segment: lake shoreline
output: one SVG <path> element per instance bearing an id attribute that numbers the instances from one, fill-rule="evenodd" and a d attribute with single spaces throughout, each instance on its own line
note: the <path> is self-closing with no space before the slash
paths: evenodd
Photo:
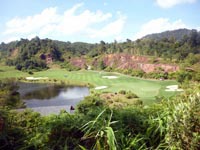
<path id="1" fill-rule="evenodd" d="M 20 100 L 23 101 L 25 108 L 23 106 L 22 109 L 32 109 L 38 111 L 39 113 L 41 108 L 46 110 L 41 110 L 45 115 L 47 110 L 49 115 L 52 112 L 58 112 L 58 108 L 62 108 L 67 105 L 66 110 L 69 111 L 68 109 L 71 106 L 75 107 L 77 104 L 87 96 L 90 95 L 90 91 L 88 87 L 80 86 L 69 85 L 50 83 L 36 83 L 30 82 L 32 83 L 24 82 L 18 82 L 19 88 L 18 92 L 20 93 Z M 49 109 L 51 108 L 49 107 L 53 108 L 55 109 Z"/>

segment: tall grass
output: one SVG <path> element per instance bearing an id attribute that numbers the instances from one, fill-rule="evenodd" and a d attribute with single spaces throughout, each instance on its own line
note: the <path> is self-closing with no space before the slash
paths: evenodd
<path id="1" fill-rule="evenodd" d="M 90 121 L 83 126 L 82 129 L 85 133 L 82 139 L 85 140 L 90 139 L 94 139 L 95 141 L 92 147 L 92 149 L 97 150 L 107 149 L 112 150 L 117 150 L 117 143 L 116 141 L 115 134 L 111 126 L 113 124 L 117 122 L 115 121 L 111 121 L 111 119 L 113 114 L 112 110 L 110 116 L 108 120 L 104 120 L 106 119 L 101 120 L 100 117 L 102 117 L 103 113 L 105 113 L 106 109 L 104 109 L 94 120 Z M 101 127 L 99 128 L 97 128 L 99 123 L 101 124 Z"/>
<path id="2" fill-rule="evenodd" d="M 200 93 L 196 93 L 198 94 L 191 95 L 186 99 L 179 99 L 179 103 L 173 103 L 172 108 L 172 113 L 168 116 L 167 121 L 167 127 L 166 129 L 167 131 L 165 139 L 169 147 L 169 149 L 173 149 L 175 148 L 193 150 L 200 149 Z"/>

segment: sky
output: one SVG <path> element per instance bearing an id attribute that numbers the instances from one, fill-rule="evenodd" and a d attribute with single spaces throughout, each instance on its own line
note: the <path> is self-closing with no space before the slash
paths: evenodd
<path id="1" fill-rule="evenodd" d="M 155 33 L 182 28 L 195 29 L 200 30 L 200 0 L 0 0 L 0 42 L 4 42 L 6 43 L 23 38 L 27 39 L 31 39 L 37 36 L 41 38 L 47 38 L 55 40 L 76 42 L 78 41 L 92 43 L 98 43 L 102 40 L 106 42 L 121 41 L 125 41 L 126 39 L 135 40 L 148 34 Z"/>

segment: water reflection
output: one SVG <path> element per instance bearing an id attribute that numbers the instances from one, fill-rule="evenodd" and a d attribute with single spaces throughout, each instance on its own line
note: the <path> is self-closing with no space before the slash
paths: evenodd
<path id="1" fill-rule="evenodd" d="M 54 86 L 48 86 L 50 87 L 46 87 L 38 90 L 34 90 L 24 94 L 25 95 L 20 96 L 22 97 L 22 99 L 28 100 L 35 99 L 42 100 L 47 99 L 51 99 L 57 96 L 58 94 L 59 96 L 59 91 L 60 93 L 59 89 Z"/>
<path id="2" fill-rule="evenodd" d="M 70 105 L 74 106 L 86 96 L 89 95 L 89 89 L 86 87 L 77 87 L 79 86 L 73 87 L 62 87 L 51 84 L 47 84 L 29 83 L 20 83 L 20 88 L 19 90 L 21 97 L 25 102 L 27 107 L 33 108 L 34 107 L 55 106 Z"/>

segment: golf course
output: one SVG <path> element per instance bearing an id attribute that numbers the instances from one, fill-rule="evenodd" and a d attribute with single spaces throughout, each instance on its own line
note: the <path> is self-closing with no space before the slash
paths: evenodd
<path id="1" fill-rule="evenodd" d="M 170 0 L 166 1 L 156 0 L 152 3 L 148 1 L 98 1 L 63 1 L 57 6 L 57 1 L 37 1 L 33 3 L 22 0 L 15 1 L 3 0 L 2 5 L 2 29 L 0 49 L 0 150 L 200 150 L 200 30 L 199 25 L 200 15 L 195 15 L 200 4 L 197 0 Z M 162 3 L 162 8 L 157 7 Z M 191 17 L 193 22 L 188 22 Z M 181 17 L 180 13 L 187 18 Z"/>
<path id="2" fill-rule="evenodd" d="M 39 79 L 37 78 L 46 79 L 43 81 L 48 82 L 52 81 L 59 83 L 60 81 L 64 81 L 68 83 L 73 83 L 77 85 L 92 85 L 90 91 L 101 92 L 118 92 L 121 90 L 131 91 L 138 95 L 143 102 L 148 105 L 154 103 L 156 99 L 154 98 L 157 96 L 169 97 L 177 93 L 174 91 L 166 91 L 166 87 L 172 85 L 177 85 L 177 81 L 168 80 L 164 81 L 156 80 L 152 80 L 137 78 L 126 75 L 120 74 L 121 73 L 116 73 L 97 71 L 88 70 L 72 71 L 67 71 L 64 69 L 50 69 L 43 71 L 35 72 L 31 75 L 26 72 L 18 71 L 11 67 L 9 67 L 5 66 L 1 68 L 0 74 L 0 78 L 13 78 L 11 77 L 28 79 L 27 81 L 29 82 L 33 82 L 33 80 L 29 80 L 32 78 Z"/>

